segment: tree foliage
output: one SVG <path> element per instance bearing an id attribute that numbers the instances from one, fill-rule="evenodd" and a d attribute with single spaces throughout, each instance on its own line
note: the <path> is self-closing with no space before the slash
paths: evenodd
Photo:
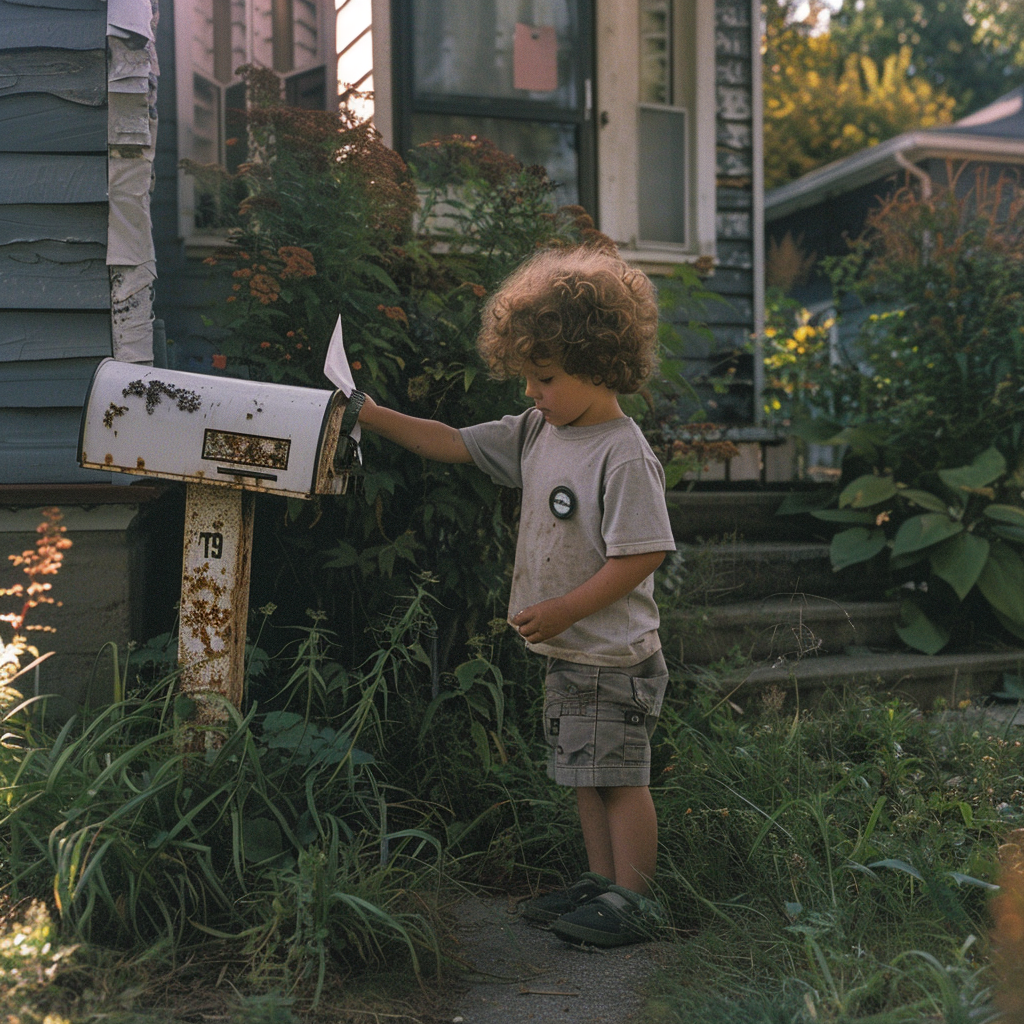
<path id="1" fill-rule="evenodd" d="M 778 186 L 817 167 L 849 155 L 908 130 L 951 122 L 956 101 L 923 77 L 911 75 L 912 50 L 906 45 L 878 60 L 869 55 L 845 52 L 830 33 L 813 33 L 813 14 L 800 20 L 775 16 L 767 22 L 764 92 L 765 186 Z"/>
<path id="2" fill-rule="evenodd" d="M 1022 46 L 1024 15 L 1020 4 L 1003 0 L 867 0 L 845 0 L 830 20 L 830 35 L 843 53 L 864 55 L 879 63 L 908 46 L 914 57 L 907 74 L 942 89 L 955 98 L 957 116 L 976 110 L 1024 81 L 1024 50 Z"/>
<path id="3" fill-rule="evenodd" d="M 832 13 L 818 0 L 807 6 L 788 0 L 765 5 L 765 171 L 767 187 L 780 185 L 817 167 L 909 130 L 946 123 L 977 109 L 1024 82 L 1024 6 L 1011 0 L 855 0 L 845 0 Z"/>

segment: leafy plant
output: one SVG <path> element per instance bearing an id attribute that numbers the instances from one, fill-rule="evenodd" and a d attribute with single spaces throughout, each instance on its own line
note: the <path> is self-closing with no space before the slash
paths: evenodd
<path id="1" fill-rule="evenodd" d="M 849 482 L 838 495 L 838 507 L 812 510 L 814 517 L 844 527 L 831 538 L 830 557 L 835 570 L 881 558 L 902 595 L 897 630 L 907 644 L 926 653 L 936 653 L 948 644 L 956 628 L 985 609 L 1012 635 L 1024 639 L 1024 507 L 1021 503 L 1021 479 L 1009 476 L 1003 455 L 993 446 L 980 454 L 968 465 L 925 474 L 909 485 L 890 473 L 866 473 Z M 842 435 L 856 445 L 856 432 L 851 430 Z"/>
<path id="2" fill-rule="evenodd" d="M 838 298 L 852 292 L 867 305 L 885 309 L 866 318 L 849 353 L 836 352 L 843 360 L 808 370 L 815 387 L 804 392 L 803 407 L 821 423 L 811 422 L 807 440 L 833 436 L 849 425 L 885 429 L 887 464 L 899 480 L 912 480 L 923 472 L 964 465 L 989 446 L 999 449 L 1013 472 L 1020 462 L 1024 432 L 1024 291 L 1021 287 L 1021 268 L 1024 263 L 1024 196 L 1006 178 L 991 182 L 981 178 L 968 190 L 951 166 L 948 187 L 935 186 L 930 198 L 909 187 L 900 190 L 870 214 L 864 235 L 852 243 L 850 255 L 827 262 Z"/>
<path id="3" fill-rule="evenodd" d="M 7 559 L 29 577 L 29 584 L 16 583 L 9 587 L 0 589 L 0 597 L 13 598 L 21 606 L 18 610 L 0 615 L 0 622 L 8 623 L 12 631 L 9 641 L 0 637 L 0 687 L 8 686 L 19 676 L 42 660 L 37 647 L 29 643 L 28 632 L 54 632 L 53 627 L 27 621 L 32 611 L 42 605 L 52 605 L 58 603 L 50 594 L 53 584 L 43 578 L 58 574 L 66 550 L 72 546 L 72 541 L 66 537 L 66 527 L 59 525 L 63 517 L 58 508 L 50 507 L 42 510 L 43 520 L 35 531 L 40 535 L 34 550 L 29 549 L 17 555 L 9 555 Z M 33 658 L 31 664 L 23 668 L 21 662 L 27 654 Z"/>
<path id="4" fill-rule="evenodd" d="M 770 691 L 737 703 L 696 687 L 682 699 L 668 700 L 659 734 L 665 766 L 651 789 L 661 817 L 674 823 L 662 836 L 658 879 L 664 905 L 671 907 L 678 930 L 673 962 L 656 977 L 652 1019 L 671 1021 L 702 1019 L 765 1023 L 820 1020 L 880 1022 L 923 1019 L 990 1020 L 995 1018 L 987 945 L 987 901 L 999 882 L 996 852 L 1007 831 L 1024 821 L 1019 774 L 1023 747 L 1004 725 L 972 708 L 963 714 L 923 711 L 899 699 L 856 692 L 827 695 L 811 709 L 802 706 L 799 695 Z M 1019 904 L 1005 900 L 1008 937 Z"/>

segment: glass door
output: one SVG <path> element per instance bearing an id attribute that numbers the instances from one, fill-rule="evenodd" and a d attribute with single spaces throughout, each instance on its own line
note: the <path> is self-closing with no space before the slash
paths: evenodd
<path id="1" fill-rule="evenodd" d="M 542 164 L 556 185 L 556 199 L 560 204 L 579 203 L 596 217 L 594 102 L 592 92 L 592 21 L 590 0 L 413 0 L 395 5 L 396 52 L 396 92 L 399 98 L 397 144 L 400 152 L 436 137 L 458 133 L 486 138 L 527 165 Z"/>

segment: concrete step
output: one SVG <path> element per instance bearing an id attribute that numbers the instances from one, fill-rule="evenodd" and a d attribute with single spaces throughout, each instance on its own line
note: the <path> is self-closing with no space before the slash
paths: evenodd
<path id="1" fill-rule="evenodd" d="M 747 541 L 794 541 L 829 540 L 836 530 L 835 526 L 804 515 L 777 516 L 776 512 L 787 494 L 779 490 L 668 491 L 667 504 L 674 535 L 678 541 L 689 542 L 727 537 Z"/>
<path id="2" fill-rule="evenodd" d="M 736 654 L 756 662 L 773 662 L 779 659 L 805 658 L 810 655 L 841 654 L 851 648 L 897 648 L 902 646 L 895 629 L 898 604 L 889 601 L 843 602 L 798 593 L 786 596 L 714 606 L 667 614 L 662 619 L 662 634 L 665 645 L 676 645 L 683 663 L 706 665 Z"/>
<path id="3" fill-rule="evenodd" d="M 674 583 L 690 603 L 699 605 L 742 602 L 779 596 L 804 595 L 836 599 L 840 597 L 865 600 L 879 593 L 884 584 L 880 576 L 864 566 L 856 566 L 838 573 L 832 570 L 826 542 L 752 542 L 725 540 L 718 543 L 697 545 L 678 544 L 676 558 L 666 567 L 664 581 L 669 587 Z"/>
<path id="4" fill-rule="evenodd" d="M 1000 651 L 942 655 L 929 655 L 909 653 L 883 653 L 779 658 L 775 663 L 721 676 L 712 676 L 697 667 L 689 673 L 695 685 L 709 686 L 741 708 L 756 711 L 766 691 L 777 688 L 786 694 L 790 708 L 813 706 L 829 691 L 840 693 L 848 687 L 868 687 L 883 693 L 896 694 L 923 708 L 931 708 L 938 697 L 955 707 L 961 701 L 977 698 L 1001 689 L 1004 674 L 1024 675 L 1024 648 Z"/>

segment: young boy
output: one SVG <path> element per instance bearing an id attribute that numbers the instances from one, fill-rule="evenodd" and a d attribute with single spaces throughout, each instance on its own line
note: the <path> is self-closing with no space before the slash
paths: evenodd
<path id="1" fill-rule="evenodd" d="M 432 460 L 475 464 L 499 484 L 523 490 L 508 620 L 532 651 L 548 656 L 544 728 L 552 749 L 550 773 L 557 782 L 574 787 L 590 870 L 569 888 L 532 900 L 522 909 L 525 917 L 548 923 L 564 940 L 612 946 L 648 939 L 657 921 L 657 904 L 645 897 L 657 863 L 657 819 L 649 791 L 650 743 L 667 684 L 651 575 L 674 545 L 666 508 L 663 471 L 635 423 L 621 412 L 616 394 L 636 392 L 657 368 L 657 306 L 651 281 L 608 251 L 584 248 L 543 250 L 519 267 L 485 305 L 478 348 L 496 378 L 522 377 L 534 409 L 462 429 L 401 414 L 366 399 L 358 420 L 368 429 Z"/>

